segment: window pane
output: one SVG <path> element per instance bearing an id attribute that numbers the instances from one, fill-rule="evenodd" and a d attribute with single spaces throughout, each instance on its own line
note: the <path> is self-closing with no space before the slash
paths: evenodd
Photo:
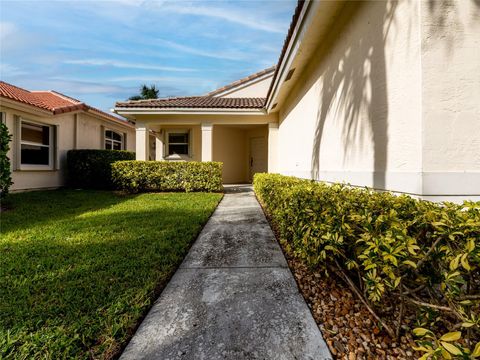
<path id="1" fill-rule="evenodd" d="M 116 132 L 112 132 L 112 136 L 113 140 L 121 141 L 122 139 L 122 138 L 121 134 L 120 134 Z"/>
<path id="2" fill-rule="evenodd" d="M 113 145 L 113 149 L 116 150 L 122 150 L 122 147 L 120 142 L 114 142 Z"/>
<path id="3" fill-rule="evenodd" d="M 188 155 L 188 145 L 175 145 L 169 144 L 169 155 L 175 154 L 184 155 Z"/>
<path id="4" fill-rule="evenodd" d="M 110 140 L 105 140 L 105 149 L 112 149 L 112 141 Z"/>
<path id="5" fill-rule="evenodd" d="M 24 141 L 32 142 L 45 145 L 49 145 L 49 126 L 45 126 L 28 123 L 22 122 L 21 129 L 21 140 Z"/>
<path id="6" fill-rule="evenodd" d="M 109 130 L 108 129 L 105 133 L 105 138 L 108 139 L 112 139 L 118 141 L 122 141 L 122 134 Z"/>
<path id="7" fill-rule="evenodd" d="M 169 136 L 169 143 L 188 143 L 188 134 L 186 133 L 170 133 Z"/>
<path id="8" fill-rule="evenodd" d="M 21 164 L 32 165 L 49 165 L 49 148 L 41 146 L 21 144 Z"/>

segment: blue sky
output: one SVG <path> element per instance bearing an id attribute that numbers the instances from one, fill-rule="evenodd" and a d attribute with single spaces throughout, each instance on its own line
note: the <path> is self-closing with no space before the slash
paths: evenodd
<path id="1" fill-rule="evenodd" d="M 296 4 L 296 0 L 281 0 L 259 1 L 248 0 L 226 1 L 158 1 L 125 0 L 13 1 L 0 0 L 0 79 L 31 90 L 42 90 L 53 89 L 79 99 L 104 110 L 110 109 L 115 102 L 136 94 L 141 83 L 154 84 L 160 89 L 160 96 L 200 95 L 235 80 L 275 64 L 278 58 Z"/>

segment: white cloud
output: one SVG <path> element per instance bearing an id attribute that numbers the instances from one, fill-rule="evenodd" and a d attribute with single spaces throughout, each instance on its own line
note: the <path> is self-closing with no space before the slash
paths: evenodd
<path id="1" fill-rule="evenodd" d="M 3 42 L 12 37 L 18 30 L 15 24 L 8 22 L 0 22 L 0 41 Z"/>
<path id="2" fill-rule="evenodd" d="M 200 6 L 196 4 L 192 5 L 188 5 L 183 2 L 175 2 L 173 3 L 161 4 L 160 9 L 164 11 L 172 12 L 177 14 L 202 16 L 215 18 L 242 25 L 247 27 L 253 29 L 276 33 L 285 33 L 286 30 L 284 24 L 272 22 L 264 18 L 260 18 L 256 16 L 250 10 L 248 13 L 240 11 L 237 9 L 228 9 L 215 6 L 210 7 Z"/>
<path id="3" fill-rule="evenodd" d="M 0 78 L 11 77 L 13 77 L 27 74 L 28 73 L 18 67 L 2 62 L 0 62 Z"/>
<path id="4" fill-rule="evenodd" d="M 63 93 L 68 94 L 108 94 L 123 93 L 130 88 L 120 86 L 93 82 L 72 80 L 68 79 L 62 79 L 60 78 L 56 79 L 48 79 L 41 81 L 44 88 L 54 89 Z"/>
<path id="5" fill-rule="evenodd" d="M 171 67 L 147 64 L 137 63 L 132 63 L 113 60 L 101 59 L 86 59 L 82 60 L 67 60 L 63 63 L 69 64 L 91 66 L 109 66 L 121 68 L 152 70 L 164 71 L 181 72 L 187 72 L 196 71 L 196 69 L 190 68 Z"/>
<path id="6" fill-rule="evenodd" d="M 158 43 L 179 51 L 195 55 L 212 58 L 232 60 L 246 60 L 246 57 L 244 53 L 239 51 L 220 51 L 204 50 L 184 45 L 174 42 L 166 40 L 160 39 L 156 39 L 157 43 Z"/>

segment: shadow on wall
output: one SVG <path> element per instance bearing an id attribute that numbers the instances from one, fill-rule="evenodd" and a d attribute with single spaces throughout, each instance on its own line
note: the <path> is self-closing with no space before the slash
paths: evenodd
<path id="1" fill-rule="evenodd" d="M 385 47 L 385 42 L 392 23 L 397 3 L 384 1 L 373 4 L 375 8 L 373 15 L 369 17 L 366 31 L 354 34 L 348 34 L 348 26 L 356 16 L 366 5 L 350 4 L 346 5 L 339 17 L 342 21 L 333 32 L 336 39 L 343 38 L 341 42 L 335 43 L 335 38 L 327 50 L 328 61 L 322 67 L 321 77 L 320 104 L 317 115 L 312 155 L 312 179 L 319 179 L 321 167 L 320 160 L 320 152 L 324 127 L 327 117 L 333 113 L 334 120 L 342 123 L 342 142 L 345 147 L 345 154 L 349 153 L 351 145 L 355 142 L 358 146 L 368 134 L 370 129 L 373 144 L 374 164 L 373 188 L 385 189 L 385 172 L 387 159 L 388 141 L 388 118 L 389 112 Z"/>
<path id="2" fill-rule="evenodd" d="M 340 123 L 342 128 L 342 143 L 344 147 L 344 162 L 349 155 L 355 156 L 358 147 L 370 142 L 369 136 L 373 145 L 373 172 L 372 186 L 377 189 L 385 189 L 388 148 L 388 123 L 389 115 L 387 65 L 385 46 L 389 32 L 395 22 L 394 17 L 399 1 L 380 1 L 365 3 L 348 2 L 340 13 L 334 26 L 330 31 L 333 35 L 321 50 L 323 62 L 315 79 L 320 78 L 319 107 L 317 115 L 312 153 L 312 179 L 320 179 L 321 169 L 320 152 L 322 148 L 322 137 L 326 120 Z M 424 5 L 427 12 L 421 15 L 422 26 L 453 27 L 454 31 L 441 31 L 442 41 L 446 46 L 447 55 L 451 55 L 455 49 L 455 42 L 460 40 L 462 25 L 459 14 L 461 2 L 454 1 L 442 2 L 430 0 Z M 358 17 L 363 10 L 368 10 L 368 17 Z M 480 0 L 471 0 L 476 7 L 480 7 Z M 356 21 L 355 26 L 363 28 L 359 31 L 350 27 Z M 404 30 L 410 33 L 411 24 Z"/>

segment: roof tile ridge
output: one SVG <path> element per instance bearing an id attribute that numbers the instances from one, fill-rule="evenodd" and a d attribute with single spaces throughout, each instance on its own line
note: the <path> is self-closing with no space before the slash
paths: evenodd
<path id="1" fill-rule="evenodd" d="M 46 93 L 44 92 L 49 93 L 59 97 L 63 99 L 71 102 L 74 104 L 80 104 L 84 103 L 84 102 L 80 100 L 69 96 L 54 90 L 33 90 L 35 91 L 31 91 L 31 93 L 42 93 L 40 92 Z"/>

